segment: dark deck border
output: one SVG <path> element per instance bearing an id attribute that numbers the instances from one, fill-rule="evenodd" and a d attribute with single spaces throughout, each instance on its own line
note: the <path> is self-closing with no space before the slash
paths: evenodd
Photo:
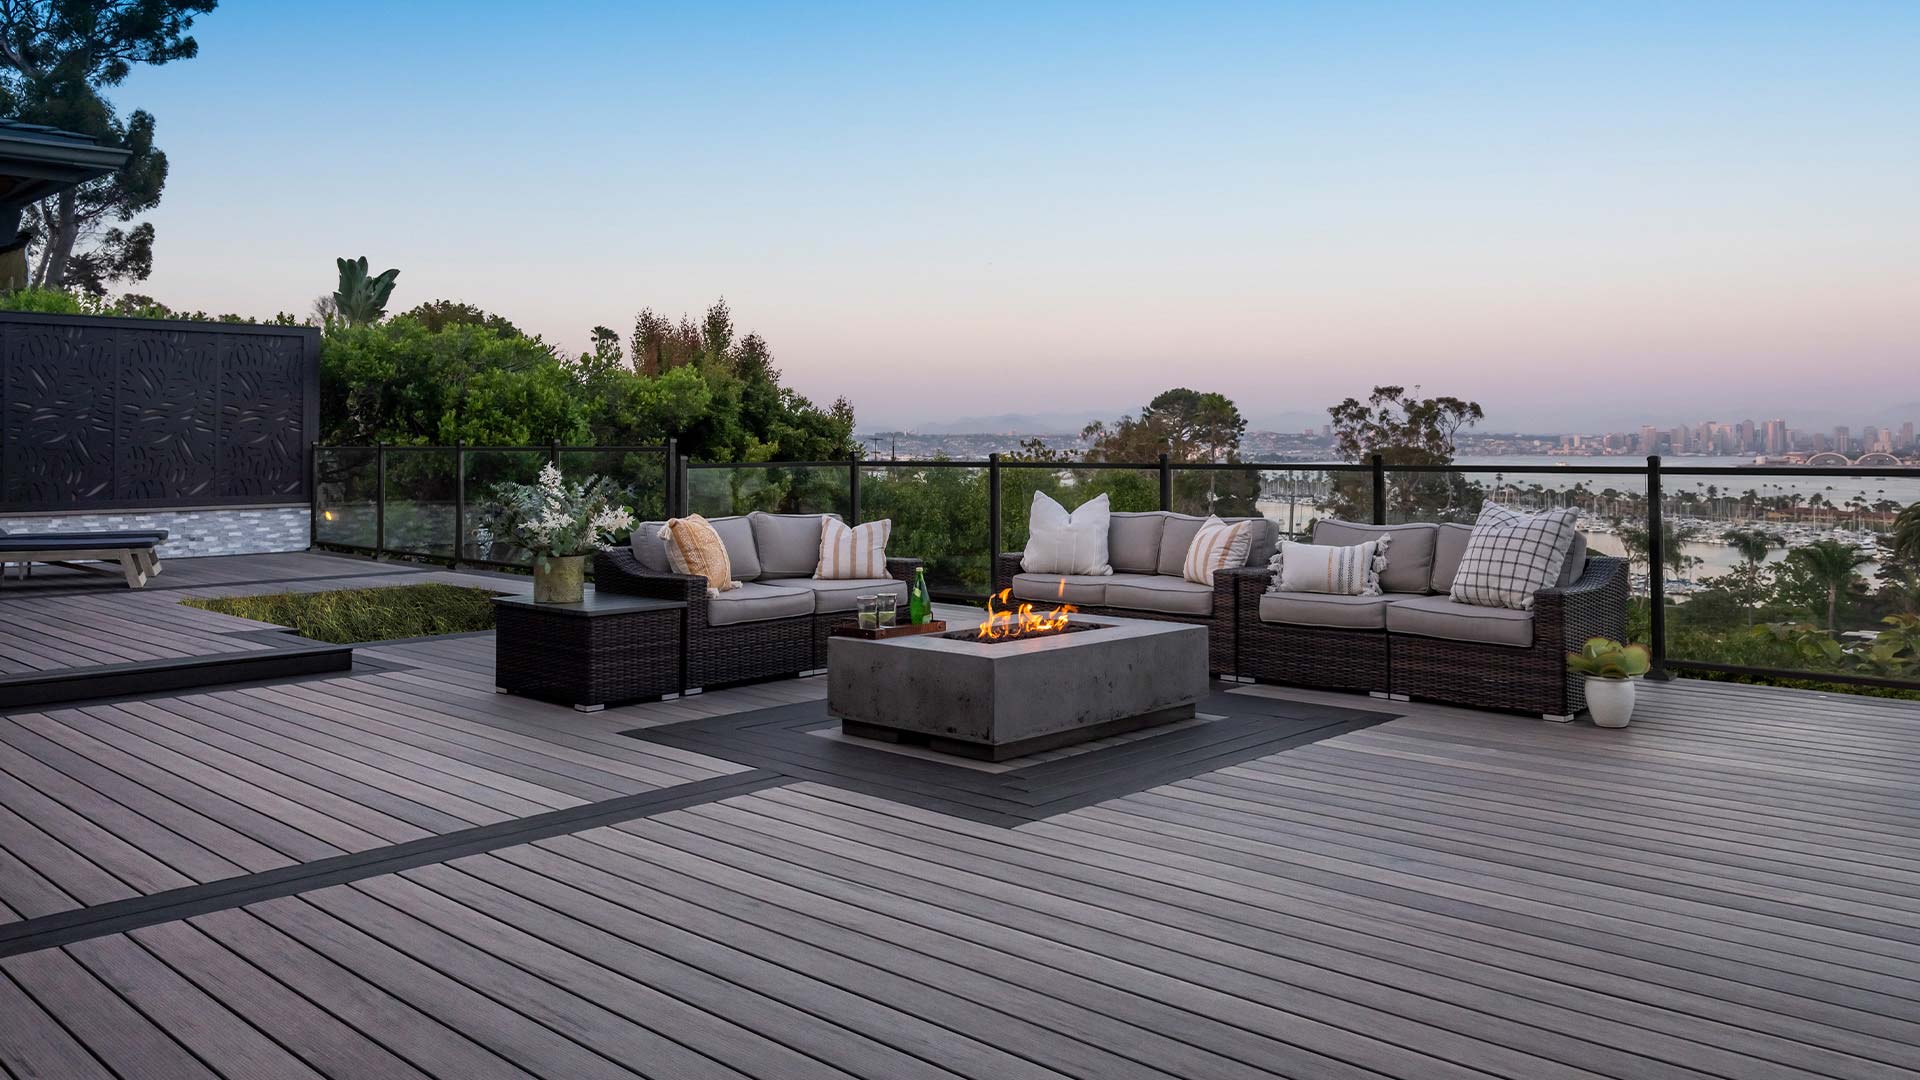
<path id="1" fill-rule="evenodd" d="M 762 770 L 752 770 L 472 828 L 364 851 L 48 915 L 0 927 L 0 959 L 49 948 L 406 870 L 742 795 L 787 783 L 787 778 Z"/>
<path id="2" fill-rule="evenodd" d="M 867 794 L 936 812 L 1009 828 L 1393 720 L 1396 714 L 1215 691 L 1197 711 L 1224 718 L 1006 771 L 991 772 L 880 749 L 819 738 L 807 733 L 833 723 L 822 700 L 626 731 L 628 737 L 701 753 L 790 777 Z"/>
<path id="3" fill-rule="evenodd" d="M 349 671 L 353 666 L 353 647 L 312 641 L 288 635 L 289 645 L 268 650 L 113 664 L 0 677 L 0 711 L 13 711 L 45 705 L 112 697 L 126 697 L 243 682 L 297 678 L 314 674 Z"/>

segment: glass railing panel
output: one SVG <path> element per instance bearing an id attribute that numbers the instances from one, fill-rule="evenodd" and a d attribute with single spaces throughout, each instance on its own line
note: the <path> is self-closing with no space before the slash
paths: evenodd
<path id="1" fill-rule="evenodd" d="M 564 476 L 571 481 L 583 481 L 595 476 L 603 477 L 618 487 L 624 494 L 625 503 L 640 521 L 661 520 L 666 516 L 666 455 L 663 450 L 649 449 L 594 448 L 590 449 L 561 449 L 557 460 Z"/>
<path id="2" fill-rule="evenodd" d="M 1216 514 L 1223 517 L 1263 516 L 1275 522 L 1281 537 L 1298 540 L 1310 538 L 1313 522 L 1322 518 L 1371 521 L 1371 473 L 1320 469 L 1284 468 L 1267 465 L 1249 465 L 1218 468 L 1172 467 L 1173 510 L 1192 515 Z"/>
<path id="3" fill-rule="evenodd" d="M 851 515 L 851 473 L 848 465 L 745 465 L 697 466 L 688 469 L 687 502 L 689 512 L 711 518 L 744 514 L 757 510 L 772 513 Z"/>
<path id="4" fill-rule="evenodd" d="M 1002 490 L 1002 547 L 1009 552 L 1023 551 L 1028 539 L 1031 508 L 1035 493 L 1044 492 L 1070 511 L 1102 494 L 1107 494 L 1112 511 L 1151 511 L 1159 509 L 1159 469 L 1155 468 L 1100 468 L 1067 464 L 1003 464 L 1000 470 Z"/>
<path id="5" fill-rule="evenodd" d="M 1770 668 L 1818 674 L 1832 673 L 1920 682 L 1920 566 L 1895 557 L 1894 534 L 1901 510 L 1920 501 L 1920 473 L 1824 476 L 1790 468 L 1756 469 L 1689 474 L 1684 468 L 1663 469 L 1663 513 L 1694 556 L 1676 586 L 1669 584 L 1668 657 L 1672 660 Z"/>
<path id="6" fill-rule="evenodd" d="M 455 549 L 457 483 L 456 478 L 457 450 L 441 448 L 389 448 L 385 453 L 386 487 L 384 550 L 391 553 L 451 558 Z"/>
<path id="7" fill-rule="evenodd" d="M 549 451 L 541 450 L 504 449 L 470 449 L 465 452 L 465 487 L 463 560 L 518 566 L 530 565 L 531 553 L 493 537 L 486 523 L 489 509 L 497 504 L 492 496 L 495 486 L 504 483 L 532 484 L 537 482 L 540 470 L 552 459 Z"/>
<path id="8" fill-rule="evenodd" d="M 315 451 L 314 526 L 316 544 L 373 549 L 377 538 L 378 491 L 377 452 L 374 448 L 320 448 Z"/>
<path id="9" fill-rule="evenodd" d="M 991 560 L 988 525 L 988 474 L 985 468 L 938 466 L 906 462 L 863 465 L 861 473 L 861 516 L 864 521 L 890 519 L 893 523 L 888 549 L 890 555 L 923 559 L 931 592 L 942 599 L 979 600 L 990 590 Z"/>

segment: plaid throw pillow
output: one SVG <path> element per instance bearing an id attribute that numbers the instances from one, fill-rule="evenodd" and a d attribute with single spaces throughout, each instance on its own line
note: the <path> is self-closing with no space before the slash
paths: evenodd
<path id="1" fill-rule="evenodd" d="M 1535 592 L 1556 584 L 1577 533 L 1578 508 L 1566 508 L 1531 515 L 1493 504 L 1485 506 L 1475 524 L 1451 587 L 1451 600 L 1470 605 L 1531 610 Z"/>

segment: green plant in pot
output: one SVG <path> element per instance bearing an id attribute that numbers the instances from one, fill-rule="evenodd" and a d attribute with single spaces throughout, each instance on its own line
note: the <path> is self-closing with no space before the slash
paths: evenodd
<path id="1" fill-rule="evenodd" d="M 573 603 L 582 600 L 585 558 L 596 550 L 621 542 L 636 524 L 633 515 L 623 504 L 626 495 L 617 485 L 597 475 L 583 482 L 566 482 L 556 465 L 543 466 L 536 484 L 502 483 L 492 489 L 493 504 L 481 512 L 482 528 L 492 540 L 508 543 L 533 552 L 534 598 L 537 603 Z"/>
<path id="2" fill-rule="evenodd" d="M 1594 637 L 1587 640 L 1578 652 L 1570 653 L 1567 658 L 1569 670 L 1586 676 L 1585 696 L 1595 726 L 1612 728 L 1625 727 L 1630 722 L 1635 703 L 1635 681 L 1651 669 L 1651 656 L 1646 647 L 1638 644 L 1626 644 L 1604 637 Z"/>

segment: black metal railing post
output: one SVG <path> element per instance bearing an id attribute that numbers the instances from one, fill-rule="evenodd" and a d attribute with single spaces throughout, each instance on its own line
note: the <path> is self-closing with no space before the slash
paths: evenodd
<path id="1" fill-rule="evenodd" d="M 669 517 L 686 517 L 690 507 L 690 474 L 688 458 L 683 455 L 677 455 L 675 490 L 676 504 L 671 510 Z"/>
<path id="2" fill-rule="evenodd" d="M 849 525 L 858 526 L 861 522 L 861 460 L 857 451 L 850 456 L 849 465 Z"/>
<path id="3" fill-rule="evenodd" d="M 376 533 L 375 556 L 376 560 L 384 556 L 386 547 L 386 501 L 387 489 L 386 448 L 385 444 L 378 444 L 376 448 Z"/>
<path id="4" fill-rule="evenodd" d="M 669 437 L 666 442 L 666 448 L 663 469 L 663 497 L 662 518 L 670 518 L 676 516 L 676 491 L 679 471 L 678 464 L 679 455 L 676 437 Z"/>
<path id="5" fill-rule="evenodd" d="M 555 468 L 559 468 L 561 445 L 559 440 L 555 439 L 550 444 L 548 457 L 550 462 Z"/>
<path id="6" fill-rule="evenodd" d="M 1651 662 L 1647 678 L 1662 682 L 1669 678 L 1666 666 L 1666 615 L 1664 603 L 1664 567 L 1665 551 L 1661 459 L 1658 455 L 1650 455 L 1647 460 L 1648 587 L 1650 610 L 1649 647 Z"/>
<path id="7" fill-rule="evenodd" d="M 1170 455 L 1162 452 L 1158 457 L 1159 501 L 1159 509 L 1164 512 L 1173 511 L 1173 480 Z"/>
<path id="8" fill-rule="evenodd" d="M 307 468 L 310 513 L 309 550 L 319 542 L 320 506 L 319 467 L 318 463 L 320 448 L 317 444 L 309 444 Z"/>
<path id="9" fill-rule="evenodd" d="M 465 514 L 467 461 L 464 440 L 456 441 L 455 452 L 455 471 L 454 538 L 452 560 L 452 568 L 458 569 L 464 554 L 467 538 Z"/>
<path id="10" fill-rule="evenodd" d="M 992 592 L 1003 538 L 1002 521 L 1002 496 L 1001 455 L 996 451 L 988 456 L 989 535 L 988 568 L 988 593 Z"/>
<path id="11" fill-rule="evenodd" d="M 1371 486 L 1372 522 L 1377 525 L 1387 524 L 1386 490 L 1386 480 L 1383 456 L 1375 453 L 1371 458 Z"/>

